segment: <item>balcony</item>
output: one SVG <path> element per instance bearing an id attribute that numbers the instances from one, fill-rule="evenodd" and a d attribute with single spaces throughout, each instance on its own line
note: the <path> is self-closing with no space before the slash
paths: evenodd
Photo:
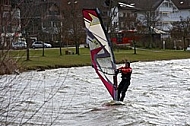
<path id="1" fill-rule="evenodd" d="M 181 20 L 177 17 L 167 16 L 163 16 L 159 18 L 161 20 L 159 21 L 166 22 L 173 22 Z"/>
<path id="2" fill-rule="evenodd" d="M 163 12 L 173 12 L 173 8 L 171 7 L 160 7 L 158 11 Z"/>

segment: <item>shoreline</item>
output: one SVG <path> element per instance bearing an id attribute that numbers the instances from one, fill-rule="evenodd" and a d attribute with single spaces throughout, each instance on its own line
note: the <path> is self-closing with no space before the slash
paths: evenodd
<path id="1" fill-rule="evenodd" d="M 62 65 L 56 66 L 37 66 L 33 69 L 27 68 L 29 69 L 26 69 L 23 71 L 20 72 L 35 71 L 42 71 L 49 70 L 53 69 L 66 68 L 78 67 L 91 66 L 91 64 L 85 64 L 87 65 L 82 64 L 79 64 L 75 65 L 66 65 L 60 66 Z M 176 60 L 185 59 L 190 59 L 190 58 L 181 58 L 177 59 L 168 59 L 154 60 L 144 60 L 134 61 L 130 61 L 130 63 L 141 62 L 147 62 L 162 61 Z M 125 63 L 122 61 L 120 61 L 116 63 L 116 65 Z"/>

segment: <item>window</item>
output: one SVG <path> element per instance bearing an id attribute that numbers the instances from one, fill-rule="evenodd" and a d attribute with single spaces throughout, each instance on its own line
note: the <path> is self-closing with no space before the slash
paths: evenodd
<path id="1" fill-rule="evenodd" d="M 130 17 L 130 13 L 127 13 L 127 17 Z"/>
<path id="2" fill-rule="evenodd" d="M 168 2 L 165 2 L 161 5 L 164 7 L 168 7 Z"/>
<path id="3" fill-rule="evenodd" d="M 114 22 L 114 27 L 117 27 L 117 22 Z"/>
<path id="4" fill-rule="evenodd" d="M 126 17 L 126 13 L 124 11 L 123 16 L 124 17 Z"/>
<path id="5" fill-rule="evenodd" d="M 168 14 L 166 13 L 162 13 L 162 16 L 168 16 Z"/>
<path id="6" fill-rule="evenodd" d="M 4 12 L 3 13 L 3 18 L 10 19 L 10 13 L 6 11 Z"/>
<path id="7" fill-rule="evenodd" d="M 116 37 L 117 38 L 117 42 L 121 43 L 123 38 L 123 33 L 118 33 Z"/>

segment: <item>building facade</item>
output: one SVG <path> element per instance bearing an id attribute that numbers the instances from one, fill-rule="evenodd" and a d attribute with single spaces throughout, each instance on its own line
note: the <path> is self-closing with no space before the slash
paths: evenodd
<path id="1" fill-rule="evenodd" d="M 151 28 L 155 28 L 164 32 L 169 32 L 172 28 L 173 22 L 179 21 L 186 18 L 190 15 L 190 0 L 129 0 L 126 3 L 126 0 L 118 0 L 115 2 L 108 0 L 103 1 L 101 0 L 92 0 L 88 1 L 82 0 L 9 0 L 2 0 L 0 3 L 1 11 L 0 15 L 1 33 L 1 41 L 5 40 L 2 36 L 6 33 L 11 33 L 14 39 L 14 35 L 21 37 L 27 37 L 36 38 L 36 40 L 40 40 L 52 43 L 53 45 L 59 44 L 56 42 L 62 42 L 63 45 L 76 45 L 76 41 L 80 43 L 85 43 L 85 33 L 83 27 L 83 20 L 81 12 L 83 8 L 100 8 L 104 24 L 108 32 L 116 32 L 122 30 L 137 30 L 143 33 L 147 33 L 151 31 Z M 121 1 L 125 6 L 121 6 Z M 127 6 L 133 4 L 133 7 Z"/>
<path id="2" fill-rule="evenodd" d="M 12 41 L 19 38 L 21 29 L 21 24 L 20 9 L 15 6 L 10 2 L 12 1 L 6 0 L 1 0 L 0 3 L 0 34 L 1 35 L 0 40 L 0 44 L 1 48 L 5 47 L 10 49 Z"/>

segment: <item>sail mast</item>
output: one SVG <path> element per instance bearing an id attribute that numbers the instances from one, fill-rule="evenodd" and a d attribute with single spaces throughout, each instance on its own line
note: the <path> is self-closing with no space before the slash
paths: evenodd
<path id="1" fill-rule="evenodd" d="M 109 47 L 111 54 L 111 58 L 113 65 L 114 70 L 115 72 L 117 68 L 116 67 L 115 57 L 113 52 L 112 43 L 111 43 L 109 38 L 108 35 L 108 26 L 106 31 L 105 27 L 103 25 L 103 21 L 101 17 L 100 16 L 100 12 L 98 8 L 96 8 L 96 9 L 99 14 L 99 18 L 103 29 L 105 33 L 106 39 L 107 37 Z M 117 79 L 117 75 L 118 74 L 114 73 L 113 78 L 113 86 L 114 88 L 113 89 L 115 93 L 114 92 L 113 100 L 118 100 L 117 89 L 118 84 Z"/>

